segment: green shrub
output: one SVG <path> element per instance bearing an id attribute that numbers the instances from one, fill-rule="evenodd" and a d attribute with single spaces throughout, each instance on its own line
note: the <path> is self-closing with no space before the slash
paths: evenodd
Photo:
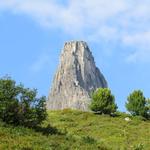
<path id="1" fill-rule="evenodd" d="M 36 97 L 37 93 L 37 90 L 35 89 L 32 90 L 28 88 L 24 88 L 24 86 L 20 84 L 21 85 L 16 85 L 16 82 L 9 77 L 5 77 L 0 79 L 0 119 L 5 122 L 10 124 L 27 126 L 28 127 L 32 127 L 36 126 L 40 124 L 45 120 L 47 115 L 46 110 L 45 104 L 46 98 L 44 97 L 38 98 Z"/>
<path id="2" fill-rule="evenodd" d="M 135 91 L 134 91 L 128 96 L 126 106 L 127 110 L 134 116 L 137 116 L 135 115 L 140 116 L 147 117 L 148 113 L 147 115 L 148 111 L 148 107 L 146 105 L 146 98 L 144 96 L 142 91 L 138 90 L 137 90 Z"/>
<path id="3" fill-rule="evenodd" d="M 115 103 L 115 97 L 112 95 L 110 90 L 106 88 L 100 88 L 96 90 L 92 95 L 92 100 L 90 106 L 91 110 L 99 113 L 110 114 L 116 112 L 117 108 L 117 105 Z"/>

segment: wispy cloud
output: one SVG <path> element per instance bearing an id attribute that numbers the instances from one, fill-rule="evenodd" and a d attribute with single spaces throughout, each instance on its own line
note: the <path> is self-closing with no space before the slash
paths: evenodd
<path id="1" fill-rule="evenodd" d="M 41 54 L 39 58 L 36 58 L 38 59 L 34 61 L 32 65 L 31 63 L 30 69 L 29 67 L 30 71 L 37 73 L 43 70 L 44 69 L 48 67 L 46 66 L 50 66 L 51 62 L 52 62 L 50 57 L 49 56 L 51 55 L 46 54 L 42 54 L 42 56 Z"/>
<path id="2" fill-rule="evenodd" d="M 130 53 L 127 59 L 131 62 L 142 61 L 149 60 L 150 54 L 150 28 L 149 30 L 150 22 L 150 0 L 142 0 L 144 1 L 138 0 L 134 1 L 128 0 L 91 0 L 93 1 L 87 0 L 65 0 L 66 4 L 61 3 L 55 0 L 17 0 L 0 0 L 0 11 L 10 11 L 13 13 L 21 13 L 27 15 L 42 25 L 43 27 L 60 29 L 66 33 L 72 35 L 77 38 L 80 36 L 85 38 L 94 42 L 98 42 L 98 39 L 102 39 L 106 41 L 116 42 L 117 41 L 121 42 L 123 46 L 131 46 L 134 50 L 134 52 Z"/>
<path id="3" fill-rule="evenodd" d="M 131 35 L 129 35 L 125 36 L 123 41 L 126 45 L 130 45 L 131 47 L 135 49 L 127 58 L 127 62 L 133 62 L 135 63 L 140 61 L 141 63 L 141 61 L 144 62 L 150 62 L 150 31 L 148 32 L 144 32 L 138 33 Z"/>

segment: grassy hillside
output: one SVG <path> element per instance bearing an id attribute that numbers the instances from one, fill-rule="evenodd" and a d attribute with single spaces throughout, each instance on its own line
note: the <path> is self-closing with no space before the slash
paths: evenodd
<path id="1" fill-rule="evenodd" d="M 44 150 L 78 150 L 82 149 L 89 150 L 98 150 L 96 149 L 105 150 L 142 150 L 142 149 L 146 150 L 150 150 L 150 121 L 143 121 L 139 118 L 135 118 L 128 122 L 124 121 L 125 115 L 123 115 L 116 117 L 110 117 L 106 115 L 96 115 L 92 113 L 82 112 L 78 111 L 64 110 L 62 111 L 53 111 L 49 112 L 49 116 L 47 120 L 43 125 L 43 128 L 39 128 L 35 130 L 21 127 L 15 127 L 5 124 L 1 122 L 0 125 L 0 150 Z M 49 126 L 53 126 L 53 128 Z"/>

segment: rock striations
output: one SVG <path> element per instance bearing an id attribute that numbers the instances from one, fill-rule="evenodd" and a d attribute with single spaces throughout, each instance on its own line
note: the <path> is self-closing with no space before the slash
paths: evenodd
<path id="1" fill-rule="evenodd" d="M 84 110 L 87 111 L 88 109 L 88 105 L 91 99 L 90 100 L 90 95 L 92 91 L 100 87 L 105 88 L 103 87 L 107 87 L 107 83 L 104 77 L 99 70 L 95 65 L 94 59 L 86 43 L 82 41 L 73 41 L 69 42 L 66 42 L 63 49 L 60 60 L 60 64 L 54 78 L 51 90 L 48 99 L 47 104 L 47 108 L 51 110 L 55 110 L 68 108 Z"/>

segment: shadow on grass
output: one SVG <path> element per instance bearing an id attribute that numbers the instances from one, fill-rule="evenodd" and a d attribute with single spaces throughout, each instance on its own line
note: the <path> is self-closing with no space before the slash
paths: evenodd
<path id="1" fill-rule="evenodd" d="M 40 132 L 44 135 L 48 136 L 49 135 L 64 135 L 65 133 L 60 132 L 56 127 L 52 127 L 49 123 L 47 126 L 48 127 L 43 127 L 39 126 L 34 128 L 34 129 L 36 132 Z"/>
<path id="2" fill-rule="evenodd" d="M 96 111 L 98 112 L 92 112 L 96 115 L 104 116 L 113 117 L 118 117 L 118 114 L 114 113 L 103 113 L 100 111 Z"/>
<path id="3" fill-rule="evenodd" d="M 66 133 L 67 132 L 62 132 L 55 127 L 54 127 L 49 124 L 45 127 L 39 126 L 32 127 L 28 127 L 21 125 L 23 126 L 19 125 L 9 124 L 4 122 L 0 120 L 0 127 L 3 126 L 1 127 L 9 128 L 14 130 L 14 132 L 17 131 L 15 132 L 19 132 L 23 131 L 22 132 L 25 130 L 26 131 L 25 129 L 31 129 L 36 132 L 42 133 L 42 134 L 47 136 L 50 135 L 65 135 Z"/>

